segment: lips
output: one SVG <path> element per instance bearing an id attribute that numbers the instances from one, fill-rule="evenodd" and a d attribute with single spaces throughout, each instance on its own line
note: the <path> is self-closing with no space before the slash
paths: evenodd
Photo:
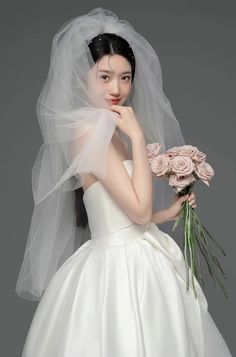
<path id="1" fill-rule="evenodd" d="M 122 98 L 118 99 L 108 99 L 107 101 L 113 104 L 117 104 L 121 99 Z"/>

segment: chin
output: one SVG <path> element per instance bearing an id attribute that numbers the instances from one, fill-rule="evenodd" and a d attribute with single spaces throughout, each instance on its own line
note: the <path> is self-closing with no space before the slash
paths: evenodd
<path id="1" fill-rule="evenodd" d="M 93 103 L 94 106 L 98 108 L 105 109 L 109 109 L 111 105 L 107 104 L 109 103 L 103 102 L 102 103 L 100 102 L 98 103 Z"/>

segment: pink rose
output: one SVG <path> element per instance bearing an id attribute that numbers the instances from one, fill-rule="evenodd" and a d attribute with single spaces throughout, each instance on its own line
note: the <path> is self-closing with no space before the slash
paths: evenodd
<path id="1" fill-rule="evenodd" d="M 199 162 L 199 163 L 206 159 L 206 154 L 200 151 L 197 147 L 190 145 L 183 145 L 185 146 L 181 146 L 180 149 L 179 154 L 183 156 L 187 156 L 191 158 L 194 162 Z"/>
<path id="2" fill-rule="evenodd" d="M 192 174 L 186 176 L 182 176 L 178 177 L 177 175 L 173 174 L 171 174 L 169 178 L 169 185 L 175 187 L 177 191 L 178 192 L 185 188 L 187 186 L 191 183 L 197 180 L 195 178 Z"/>
<path id="3" fill-rule="evenodd" d="M 187 156 L 191 158 L 193 158 L 196 154 L 199 151 L 197 147 L 190 145 L 183 145 L 185 146 L 180 146 L 179 149 L 179 155 L 183 156 Z"/>
<path id="4" fill-rule="evenodd" d="M 197 163 L 201 163 L 202 162 L 206 159 L 206 154 L 198 150 L 198 152 L 196 152 L 196 153 L 192 158 L 193 161 Z"/>
<path id="5" fill-rule="evenodd" d="M 164 154 L 160 154 L 153 159 L 149 161 L 151 165 L 151 170 L 155 173 L 157 177 L 162 176 L 169 172 L 170 166 L 169 162 L 169 158 Z"/>
<path id="6" fill-rule="evenodd" d="M 158 154 L 160 150 L 161 144 L 157 143 L 150 143 L 152 144 L 147 144 L 146 149 L 147 147 L 147 154 L 149 158 L 155 158 Z"/>
<path id="7" fill-rule="evenodd" d="M 197 165 L 196 164 L 195 172 L 200 179 L 208 186 L 209 186 L 209 182 L 212 178 L 214 175 L 214 171 L 210 164 L 204 161 Z"/>
<path id="8" fill-rule="evenodd" d="M 171 170 L 172 171 L 179 177 L 182 176 L 190 175 L 194 170 L 195 165 L 194 164 L 190 157 L 186 156 L 179 156 L 181 155 L 174 157 L 170 160 Z"/>
<path id="9" fill-rule="evenodd" d="M 177 156 L 179 153 L 180 147 L 175 147 L 171 148 L 166 151 L 166 155 L 170 158 Z"/>

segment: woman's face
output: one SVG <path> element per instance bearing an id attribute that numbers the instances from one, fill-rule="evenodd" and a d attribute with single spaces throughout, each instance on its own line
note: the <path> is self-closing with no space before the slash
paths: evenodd
<path id="1" fill-rule="evenodd" d="M 131 80 L 132 73 L 131 70 L 131 66 L 127 59 L 120 55 L 113 54 L 111 55 L 105 55 L 93 66 L 89 72 L 87 86 L 89 98 L 95 106 L 109 109 L 113 104 L 119 105 L 123 105 L 130 93 L 132 85 Z"/>

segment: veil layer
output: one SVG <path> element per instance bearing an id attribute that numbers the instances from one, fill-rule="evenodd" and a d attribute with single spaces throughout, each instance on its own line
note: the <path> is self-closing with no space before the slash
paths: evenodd
<path id="1" fill-rule="evenodd" d="M 160 154 L 171 147 L 185 144 L 178 122 L 173 112 L 169 101 L 162 90 L 162 75 L 158 56 L 150 44 L 125 20 L 121 20 L 111 11 L 99 7 L 92 10 L 87 14 L 73 18 L 65 23 L 58 31 L 53 38 L 49 70 L 48 75 L 37 102 L 37 114 L 42 135 L 44 140 L 36 158 L 32 171 L 32 185 L 34 201 L 34 209 L 23 261 L 15 290 L 20 297 L 31 300 L 39 300 L 56 271 L 81 245 L 91 238 L 89 226 L 85 228 L 76 226 L 75 196 L 73 191 L 83 185 L 83 174 L 92 173 L 101 178 L 106 176 L 106 159 L 109 145 L 117 125 L 118 114 L 111 111 L 102 101 L 97 105 L 93 105 L 87 85 L 87 75 L 94 64 L 88 45 L 92 38 L 103 33 L 114 33 L 127 40 L 132 49 L 136 61 L 132 95 L 126 103 L 134 109 L 144 133 L 146 144 L 156 142 L 161 144 Z M 165 181 L 153 180 L 153 206 L 155 210 L 162 209 L 169 205 L 173 192 Z M 128 144 L 130 157 L 132 157 L 132 150 L 128 136 L 122 134 L 123 138 Z"/>

